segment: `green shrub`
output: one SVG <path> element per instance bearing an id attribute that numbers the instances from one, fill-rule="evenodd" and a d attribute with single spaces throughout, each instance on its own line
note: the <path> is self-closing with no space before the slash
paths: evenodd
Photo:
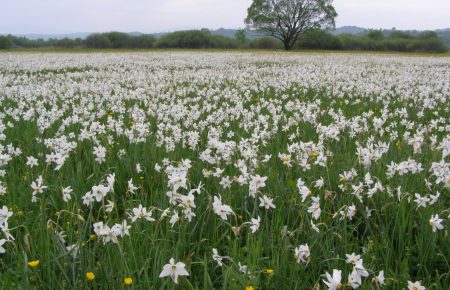
<path id="1" fill-rule="evenodd" d="M 5 36 L 0 36 L 0 49 L 8 49 L 12 47 L 12 42 L 10 38 L 11 37 Z"/>

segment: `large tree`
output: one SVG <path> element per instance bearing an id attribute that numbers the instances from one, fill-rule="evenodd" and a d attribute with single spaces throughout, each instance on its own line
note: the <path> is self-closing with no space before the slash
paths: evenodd
<path id="1" fill-rule="evenodd" d="M 313 28 L 334 28 L 337 14 L 332 4 L 333 0 L 253 0 L 252 4 L 248 9 L 248 14 L 245 21 L 249 28 L 257 31 L 263 34 L 274 37 L 282 41 L 286 50 L 291 49 L 301 34 L 307 30 Z"/>

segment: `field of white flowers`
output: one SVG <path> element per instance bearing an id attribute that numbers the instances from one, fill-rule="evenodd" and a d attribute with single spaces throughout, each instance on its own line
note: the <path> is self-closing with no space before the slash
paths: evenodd
<path id="1" fill-rule="evenodd" d="M 0 61 L 0 289 L 292 289 L 450 289 L 450 87 L 450 58 L 359 54 L 316 54 L 196 52 L 155 52 L 151 53 L 1 53 Z"/>

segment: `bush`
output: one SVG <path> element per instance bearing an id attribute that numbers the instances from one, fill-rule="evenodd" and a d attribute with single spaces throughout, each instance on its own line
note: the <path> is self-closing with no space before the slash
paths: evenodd
<path id="1" fill-rule="evenodd" d="M 380 30 L 372 30 L 374 31 L 370 31 L 367 35 L 367 37 L 373 40 L 378 41 L 379 41 L 384 39 L 384 33 Z"/>
<path id="2" fill-rule="evenodd" d="M 109 40 L 111 48 L 116 48 L 114 49 L 123 48 L 127 48 L 129 45 L 129 40 L 130 36 L 128 34 L 119 32 L 109 32 L 107 33 L 103 33 L 103 37 L 104 36 Z"/>
<path id="3" fill-rule="evenodd" d="M 327 32 L 320 29 L 310 29 L 303 34 L 298 40 L 295 47 L 301 49 L 309 49 L 330 50 L 336 50 L 341 48 L 341 43 L 339 38 Z"/>
<path id="4" fill-rule="evenodd" d="M 344 50 L 367 50 L 369 49 L 369 45 L 367 39 L 360 37 L 348 34 L 344 34 L 340 36 L 341 48 Z"/>
<path id="5" fill-rule="evenodd" d="M 112 46 L 111 42 L 109 39 L 109 38 L 102 34 L 91 34 L 86 38 L 85 43 L 88 48 L 99 48 L 104 49 L 111 48 Z"/>
<path id="6" fill-rule="evenodd" d="M 249 47 L 252 49 L 279 49 L 283 48 L 282 43 L 278 40 L 268 37 L 260 37 L 262 38 L 257 38 L 251 41 Z"/>
<path id="7" fill-rule="evenodd" d="M 65 39 L 57 40 L 55 41 L 54 46 L 55 46 L 63 48 L 71 49 L 81 45 L 82 43 L 82 39 L 79 38 L 75 39 L 63 38 Z"/>
<path id="8" fill-rule="evenodd" d="M 8 49 L 12 47 L 12 42 L 9 36 L 0 36 L 0 49 Z"/>
<path id="9" fill-rule="evenodd" d="M 180 31 L 167 34 L 163 35 L 156 43 L 156 46 L 160 48 L 191 48 L 193 49 L 208 48 L 212 47 L 212 42 L 209 36 L 206 32 L 198 30 L 192 30 L 190 31 Z"/>
<path id="10" fill-rule="evenodd" d="M 156 40 L 153 36 L 149 35 L 138 35 L 140 36 L 130 37 L 129 40 L 128 47 L 131 48 L 135 48 L 146 49 L 154 47 L 155 42 Z"/>
<path id="11" fill-rule="evenodd" d="M 441 39 L 437 38 L 432 38 L 428 39 L 418 39 L 413 41 L 410 46 L 413 51 L 420 52 L 428 52 L 439 53 L 443 53 L 448 51 L 448 47 L 446 45 Z"/>

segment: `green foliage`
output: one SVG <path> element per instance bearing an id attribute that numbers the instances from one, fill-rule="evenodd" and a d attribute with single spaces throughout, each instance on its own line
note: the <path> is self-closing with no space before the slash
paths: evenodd
<path id="1" fill-rule="evenodd" d="M 246 30 L 244 29 L 240 29 L 238 30 L 237 30 L 234 36 L 235 39 L 237 43 L 241 45 L 246 43 L 247 42 L 246 35 Z"/>
<path id="2" fill-rule="evenodd" d="M 258 38 L 254 40 L 250 43 L 249 47 L 253 49 L 281 49 L 283 48 L 281 43 L 278 41 L 272 38 L 268 37 L 261 37 L 263 38 Z"/>
<path id="3" fill-rule="evenodd" d="M 375 40 L 383 40 L 384 38 L 384 33 L 380 30 L 373 30 L 375 31 L 370 31 L 367 35 L 368 38 Z"/>
<path id="4" fill-rule="evenodd" d="M 448 51 L 448 48 L 441 38 L 439 38 L 435 32 L 425 32 L 415 36 L 399 31 L 395 31 L 385 38 L 381 31 L 373 31 L 364 36 L 358 36 L 347 34 L 340 35 L 339 38 L 341 45 L 341 49 L 348 50 L 377 51 L 387 51 L 410 52 L 425 52 L 442 53 Z"/>
<path id="5" fill-rule="evenodd" d="M 11 37 L 5 36 L 0 36 L 0 49 L 7 49 L 11 48 L 12 44 L 12 42 L 10 38 Z"/>
<path id="6" fill-rule="evenodd" d="M 65 39 L 57 40 L 56 41 L 55 46 L 64 48 L 71 49 L 81 45 L 83 40 L 79 38 L 75 39 L 63 38 Z"/>
<path id="7" fill-rule="evenodd" d="M 111 45 L 111 48 L 127 48 L 128 46 L 129 38 L 130 38 L 128 34 L 120 32 L 110 32 L 102 34 L 109 40 L 109 41 Z"/>
<path id="8" fill-rule="evenodd" d="M 152 48 L 154 45 L 156 40 L 153 36 L 149 35 L 138 35 L 140 36 L 130 37 L 128 40 L 128 48 L 138 48 L 145 49 Z"/>
<path id="9" fill-rule="evenodd" d="M 85 40 L 79 38 L 75 39 L 50 39 L 46 40 L 40 39 L 33 40 L 12 35 L 0 36 L 0 49 L 19 48 L 60 48 L 69 49 L 78 48 L 101 49 L 139 49 L 162 48 L 205 49 L 282 49 L 287 47 L 273 37 L 257 37 L 253 39 L 247 39 L 245 29 L 238 30 L 232 38 L 213 34 L 206 29 L 198 30 L 180 31 L 163 35 L 159 40 L 151 35 L 144 34 L 136 36 L 120 32 L 97 33 L 89 35 Z M 375 51 L 420 52 L 442 53 L 447 52 L 449 48 L 436 32 L 430 31 L 419 33 L 409 34 L 403 31 L 393 31 L 386 37 L 387 31 L 374 30 L 365 35 L 344 34 L 336 36 L 317 28 L 311 28 L 302 33 L 293 48 L 297 49 L 320 50 L 342 50 Z"/>
<path id="10" fill-rule="evenodd" d="M 92 34 L 88 36 L 85 42 L 86 47 L 91 48 L 99 48 L 106 49 L 111 48 L 115 49 L 134 48 L 142 48 L 146 49 L 154 47 L 155 39 L 153 36 L 149 35 L 141 34 L 143 35 L 133 36 L 125 33 L 119 32 L 107 32 L 109 33 L 96 34 Z"/>
<path id="11" fill-rule="evenodd" d="M 179 31 L 163 35 L 156 43 L 156 47 L 161 48 L 188 48 L 193 49 L 216 48 L 231 48 L 236 47 L 232 39 L 223 36 L 213 35 L 210 34 L 209 31 L 203 30 L 190 30 L 188 31 Z"/>
<path id="12" fill-rule="evenodd" d="M 111 42 L 108 37 L 103 34 L 90 34 L 86 39 L 85 43 L 87 47 L 92 48 L 111 48 L 112 46 Z"/>
<path id="13" fill-rule="evenodd" d="M 303 49 L 309 49 L 330 50 L 337 50 L 341 48 L 341 43 L 339 38 L 323 30 L 319 29 L 310 29 L 303 34 L 298 40 L 297 45 L 296 43 L 296 48 Z"/>

